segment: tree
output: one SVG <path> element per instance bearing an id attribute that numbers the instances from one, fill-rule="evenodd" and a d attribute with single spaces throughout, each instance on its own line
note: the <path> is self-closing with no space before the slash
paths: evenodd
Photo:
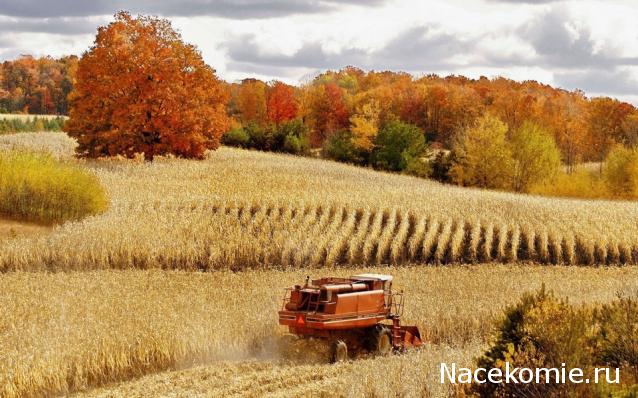
<path id="1" fill-rule="evenodd" d="M 115 21 L 105 27 L 100 27 L 94 44 L 82 57 L 78 65 L 76 83 L 70 97 L 70 118 L 64 129 L 78 141 L 77 153 L 81 156 L 93 158 L 104 156 L 122 155 L 130 158 L 141 152 L 150 161 L 155 155 L 173 154 L 184 157 L 202 158 L 206 150 L 217 148 L 222 134 L 227 130 L 229 122 L 226 112 L 227 94 L 211 67 L 207 66 L 194 46 L 183 43 L 179 34 L 175 32 L 167 20 L 145 16 L 133 18 L 126 11 L 115 15 Z"/>
<path id="2" fill-rule="evenodd" d="M 256 79 L 243 79 L 239 87 L 237 93 L 236 104 L 240 120 L 244 123 L 256 123 L 263 127 L 266 124 L 267 116 L 266 93 L 267 87 L 265 83 Z"/>
<path id="3" fill-rule="evenodd" d="M 384 125 L 377 135 L 375 142 L 375 148 L 372 157 L 375 167 L 386 170 L 395 171 L 401 171 L 406 169 L 412 162 L 417 161 L 426 149 L 426 145 L 424 133 L 416 126 L 397 121 L 393 121 Z"/>
<path id="4" fill-rule="evenodd" d="M 532 122 L 526 120 L 521 127 L 513 132 L 510 139 L 512 150 L 512 154 L 514 161 L 513 184 L 513 189 L 518 192 L 527 192 L 532 184 L 537 183 L 544 179 L 553 178 L 560 169 L 561 165 L 560 153 L 551 134 Z"/>
<path id="5" fill-rule="evenodd" d="M 267 117 L 269 121 L 278 125 L 284 122 L 294 119 L 297 115 L 299 107 L 294 95 L 294 89 L 293 87 L 281 82 L 275 82 L 268 94 L 267 105 Z"/>
<path id="6" fill-rule="evenodd" d="M 512 185 L 512 174 L 514 163 L 510 146 L 506 139 L 508 127 L 496 117 L 489 114 L 487 114 L 477 120 L 475 125 L 463 131 L 459 141 L 455 146 L 457 161 L 450 171 L 453 182 L 461 185 L 495 189 L 509 189 Z"/>
<path id="7" fill-rule="evenodd" d="M 379 112 L 379 107 L 377 101 L 371 101 L 363 104 L 360 112 L 350 118 L 351 130 L 353 137 L 353 142 L 356 147 L 363 151 L 371 151 L 374 145 L 374 140 L 378 132 Z"/>
<path id="8" fill-rule="evenodd" d="M 623 127 L 626 117 L 632 113 L 634 109 L 631 105 L 606 97 L 592 99 L 589 105 L 588 121 L 592 147 L 592 151 L 595 159 L 601 162 L 601 174 L 602 172 L 602 163 L 609 150 L 617 143 L 622 142 Z"/>
<path id="9" fill-rule="evenodd" d="M 342 89 L 334 83 L 327 83 L 319 86 L 312 91 L 309 113 L 310 120 L 312 127 L 311 143 L 316 147 L 321 146 L 325 141 L 329 137 L 336 132 L 344 129 L 348 127 L 349 119 L 349 112 L 344 101 Z"/>

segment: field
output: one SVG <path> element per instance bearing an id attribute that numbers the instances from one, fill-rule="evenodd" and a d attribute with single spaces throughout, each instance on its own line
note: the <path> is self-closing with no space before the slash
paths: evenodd
<path id="1" fill-rule="evenodd" d="M 104 215 L 65 225 L 48 236 L 4 244 L 0 251 L 0 270 L 70 270 L 148 268 L 200 270 L 291 266 L 300 267 L 337 265 L 529 261 L 558 264 L 606 264 L 635 263 L 638 259 L 638 206 L 633 202 L 621 202 L 554 199 L 453 187 L 411 177 L 386 174 L 327 161 L 222 148 L 202 162 L 173 159 L 161 159 L 151 164 L 119 160 L 91 162 L 86 164 L 101 180 L 110 198 L 110 209 Z M 52 133 L 47 136 L 60 157 L 69 146 L 66 135 Z M 25 142 L 40 146 L 41 142 L 27 138 Z"/>
<path id="2" fill-rule="evenodd" d="M 365 388 L 353 381 L 363 376 L 372 382 L 364 390 L 355 390 L 356 394 L 398 388 L 410 396 L 426 389 L 436 396 L 446 395 L 444 389 L 436 381 L 437 364 L 443 359 L 469 365 L 484 345 L 492 329 L 492 320 L 505 305 L 516 300 L 522 292 L 537 289 L 543 284 L 575 303 L 607 302 L 618 292 L 632 292 L 638 287 L 638 268 L 587 268 L 502 265 L 485 265 L 478 267 L 416 267 L 349 269 L 340 267 L 329 272 L 343 276 L 362 271 L 390 272 L 395 276 L 397 288 L 404 289 L 408 298 L 405 322 L 417 324 L 431 344 L 420 352 L 385 359 L 363 360 L 335 367 L 314 363 L 320 359 L 302 352 L 300 364 L 287 361 L 294 358 L 290 350 L 279 346 L 279 337 L 285 332 L 276 323 L 275 313 L 281 304 L 284 287 L 303 280 L 308 270 L 259 270 L 237 273 L 226 271 L 203 273 L 152 270 L 102 271 L 59 273 L 8 273 L 1 276 L 0 309 L 1 352 L 0 373 L 0 395 L 26 392 L 63 391 L 130 378 L 168 368 L 179 369 L 198 363 L 210 364 L 209 372 L 199 369 L 154 376 L 111 388 L 121 396 L 142 395 L 147 388 L 162 389 L 168 395 L 173 385 L 165 380 L 196 378 L 204 372 L 207 376 L 200 381 L 182 380 L 182 388 L 218 388 L 207 390 L 209 395 L 240 393 L 243 387 L 255 387 L 263 381 L 272 391 L 287 395 L 285 389 L 305 380 L 312 380 L 305 391 L 328 391 L 332 388 Z M 242 368 L 246 371 L 230 381 L 220 375 Z M 397 377 L 378 377 L 386 370 Z M 323 274 L 326 270 L 315 270 L 312 275 Z"/>
<path id="3" fill-rule="evenodd" d="M 77 391 L 90 396 L 198 395 L 325 395 L 384 396 L 392 393 L 408 396 L 447 396 L 454 392 L 436 382 L 438 363 L 443 361 L 470 365 L 489 340 L 496 316 L 524 292 L 537 289 L 543 284 L 571 302 L 592 304 L 612 301 L 618 292 L 638 292 L 638 268 L 615 265 L 638 261 L 638 206 L 631 202 L 592 201 L 553 199 L 451 187 L 415 178 L 388 174 L 319 160 L 222 148 L 202 162 L 163 158 L 152 163 L 119 160 L 77 161 L 98 177 L 111 199 L 108 212 L 79 221 L 0 240 L 0 377 L 0 396 L 42 395 Z M 365 271 L 393 273 L 396 287 L 407 292 L 406 322 L 419 325 L 429 344 L 421 351 L 382 359 L 362 359 L 335 366 L 317 364 L 314 355 L 293 355 L 303 347 L 285 344 L 275 318 L 285 286 L 302 281 L 307 274 L 347 275 Z M 0 147 L 52 148 L 57 157 L 71 157 L 73 144 L 63 133 L 0 136 Z M 604 267 L 543 266 L 534 264 L 610 264 Z M 468 265 L 432 266 L 455 263 Z"/>

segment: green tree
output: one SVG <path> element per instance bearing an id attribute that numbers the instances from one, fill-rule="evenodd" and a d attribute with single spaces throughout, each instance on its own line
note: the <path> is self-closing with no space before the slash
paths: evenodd
<path id="1" fill-rule="evenodd" d="M 525 121 L 522 126 L 513 132 L 510 140 L 514 162 L 513 185 L 513 189 L 518 192 L 528 192 L 531 186 L 546 179 L 553 178 L 560 169 L 561 165 L 560 152 L 551 134 L 532 122 Z"/>
<path id="2" fill-rule="evenodd" d="M 618 198 L 633 198 L 638 196 L 638 151 L 635 149 L 629 149 L 620 145 L 616 145 L 611 151 L 607 157 L 605 164 L 603 176 L 606 187 L 611 195 Z"/>
<path id="3" fill-rule="evenodd" d="M 476 124 L 462 132 L 454 148 L 457 156 L 456 164 L 451 168 L 450 173 L 453 182 L 461 185 L 495 189 L 509 189 L 512 185 L 514 162 L 510 145 L 506 139 L 508 127 L 495 116 L 487 114 L 477 120 Z"/>
<path id="4" fill-rule="evenodd" d="M 426 148 L 426 143 L 424 133 L 417 127 L 413 125 L 397 121 L 391 121 L 384 125 L 378 134 L 375 140 L 375 147 L 372 156 L 374 166 L 380 169 L 395 171 L 401 171 L 406 169 L 408 165 L 412 164 L 422 155 Z"/>

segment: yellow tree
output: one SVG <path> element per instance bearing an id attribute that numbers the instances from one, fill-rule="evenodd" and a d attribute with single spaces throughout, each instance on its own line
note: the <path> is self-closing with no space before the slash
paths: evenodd
<path id="1" fill-rule="evenodd" d="M 374 140 L 378 132 L 379 124 L 379 106 L 377 101 L 373 100 L 369 102 L 365 102 L 360 108 L 360 111 L 350 118 L 351 127 L 351 131 L 353 135 L 353 142 L 356 147 L 365 151 L 371 151 L 374 145 Z"/>
<path id="2" fill-rule="evenodd" d="M 495 189 L 509 189 L 512 185 L 514 162 L 510 146 L 506 139 L 508 127 L 496 117 L 488 114 L 478 118 L 475 125 L 465 130 L 455 147 L 455 151 L 458 159 L 455 165 L 451 168 L 450 173 L 454 182 L 461 185 Z"/>

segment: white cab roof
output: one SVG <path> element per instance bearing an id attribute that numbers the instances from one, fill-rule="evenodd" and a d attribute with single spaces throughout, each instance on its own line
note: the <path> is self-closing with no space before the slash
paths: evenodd
<path id="1" fill-rule="evenodd" d="M 371 279 L 375 279 L 383 281 L 392 281 L 393 277 L 390 275 L 378 274 L 374 274 L 371 273 L 367 274 L 360 274 L 352 276 L 352 278 Z"/>

